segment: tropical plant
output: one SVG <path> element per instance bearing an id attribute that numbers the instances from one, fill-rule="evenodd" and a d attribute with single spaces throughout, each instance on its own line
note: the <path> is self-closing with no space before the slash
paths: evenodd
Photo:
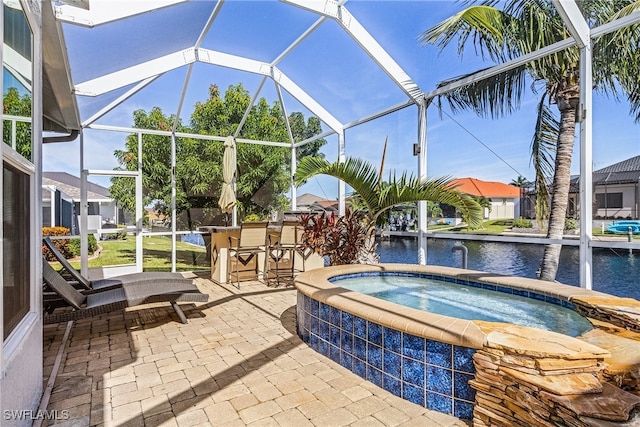
<path id="1" fill-rule="evenodd" d="M 484 209 L 487 209 L 489 213 L 490 212 L 492 211 L 492 207 L 493 207 L 491 199 L 484 196 L 476 196 L 475 199 L 478 204 Z"/>
<path id="2" fill-rule="evenodd" d="M 344 216 L 337 216 L 333 211 L 330 215 L 325 212 L 316 214 L 301 214 L 301 223 L 305 229 L 302 239 L 302 245 L 317 254 L 328 257 L 330 265 L 339 265 L 359 263 L 370 259 L 361 260 L 361 255 L 374 253 L 372 261 L 376 262 L 380 259 L 375 252 L 375 246 L 369 249 L 368 245 L 372 243 L 367 237 L 367 227 L 363 224 L 363 211 L 353 211 L 346 209 Z"/>
<path id="3" fill-rule="evenodd" d="M 442 217 L 443 215 L 443 211 L 439 203 L 434 201 L 427 201 L 427 211 L 429 214 L 431 218 L 435 218 Z"/>
<path id="4" fill-rule="evenodd" d="M 528 219 L 522 218 L 515 218 L 513 222 L 513 228 L 532 228 L 533 226 L 532 221 Z"/>
<path id="5" fill-rule="evenodd" d="M 579 228 L 579 224 L 578 223 L 575 219 L 571 218 L 566 218 L 565 221 L 565 230 L 570 231 L 576 230 Z"/>
<path id="6" fill-rule="evenodd" d="M 511 179 L 513 180 L 509 184 L 520 188 L 527 188 L 531 186 L 531 182 L 525 177 L 521 175 L 520 175 L 515 179 Z"/>
<path id="7" fill-rule="evenodd" d="M 549 217 L 547 238 L 562 239 L 568 202 L 570 172 L 580 91 L 580 54 L 577 47 L 572 47 L 465 86 L 440 96 L 438 100 L 446 99 L 454 112 L 463 109 L 471 109 L 481 116 L 500 117 L 511 113 L 519 108 L 527 79 L 533 80 L 534 93 L 541 93 L 537 110 L 537 118 L 532 145 L 532 162 L 535 168 L 536 212 L 539 218 Z M 468 7 L 423 33 L 420 37 L 422 44 L 433 43 L 443 49 L 456 39 L 460 56 L 468 48 L 497 63 L 503 63 L 568 38 L 566 26 L 551 0 L 486 0 Z M 640 85 L 637 78 L 640 53 L 640 33 L 638 23 L 593 39 L 593 88 L 616 99 L 624 97 L 629 101 L 631 114 L 640 122 Z M 640 0 L 591 0 L 576 2 L 589 26 L 595 27 L 629 15 L 640 10 Z M 544 280 L 555 280 L 561 248 L 561 244 L 549 244 L 545 246 L 540 278 Z M 559 111 L 559 120 L 550 107 L 553 103 Z M 551 203 L 548 207 L 549 182 L 551 182 Z M 498 3 L 504 6 L 501 10 L 495 7 Z M 440 84 L 450 84 L 452 80 Z"/>
<path id="8" fill-rule="evenodd" d="M 409 203 L 422 200 L 438 201 L 452 206 L 461 211 L 463 220 L 472 228 L 480 226 L 482 219 L 482 211 L 480 206 L 469 196 L 455 189 L 450 178 L 445 177 L 422 180 L 412 175 L 402 174 L 399 178 L 390 174 L 388 182 L 383 182 L 382 176 L 385 154 L 383 153 L 381 165 L 379 171 L 371 164 L 359 158 L 348 158 L 343 162 L 330 163 L 323 159 L 315 157 L 306 157 L 298 165 L 295 180 L 299 182 L 319 174 L 329 175 L 342 180 L 354 190 L 353 197 L 359 201 L 354 205 L 359 207 L 354 214 L 362 215 L 361 219 L 366 231 L 367 244 L 362 250 L 358 258 L 361 263 L 375 263 L 377 259 L 375 252 L 375 243 L 376 223 L 379 217 L 396 205 Z"/>

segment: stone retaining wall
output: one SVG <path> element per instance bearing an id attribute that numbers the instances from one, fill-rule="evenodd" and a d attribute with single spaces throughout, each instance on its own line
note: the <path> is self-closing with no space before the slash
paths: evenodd
<path id="1" fill-rule="evenodd" d="M 640 396 L 640 302 L 634 299 L 609 296 L 585 296 L 571 299 L 576 311 L 589 319 L 596 328 L 579 339 L 609 350 L 613 355 L 601 373 L 601 379 L 613 383 L 625 390 Z"/>
<path id="2" fill-rule="evenodd" d="M 640 425 L 640 397 L 621 389 L 614 384 L 604 381 L 603 373 L 611 356 L 610 352 L 586 341 L 547 331 L 499 323 L 476 322 L 487 335 L 484 348 L 475 352 L 474 359 L 477 377 L 469 383 L 476 391 L 473 426 L 569 426 Z M 636 340 L 636 350 L 640 348 Z"/>

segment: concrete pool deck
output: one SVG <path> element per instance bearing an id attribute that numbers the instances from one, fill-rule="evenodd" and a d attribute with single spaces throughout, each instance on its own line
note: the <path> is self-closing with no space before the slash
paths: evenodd
<path id="1" fill-rule="evenodd" d="M 256 282 L 243 283 L 240 288 L 214 284 L 202 275 L 195 280 L 199 288 L 210 295 L 209 303 L 183 305 L 189 324 L 180 324 L 171 307 L 129 309 L 67 324 L 44 325 L 44 386 L 51 385 L 50 393 L 45 392 L 43 408 L 61 415 L 57 421 L 45 421 L 40 425 L 89 426 L 340 426 L 467 426 L 471 423 L 408 402 L 368 382 L 310 348 L 295 333 L 296 290 L 292 288 L 271 288 Z M 57 369 L 55 377 L 48 378 Z"/>

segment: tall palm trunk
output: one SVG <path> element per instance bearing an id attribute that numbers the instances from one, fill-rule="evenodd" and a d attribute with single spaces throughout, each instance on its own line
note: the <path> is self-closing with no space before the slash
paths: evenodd
<path id="1" fill-rule="evenodd" d="M 570 183 L 570 170 L 575 137 L 576 117 L 576 107 L 579 102 L 578 89 L 574 87 L 559 94 L 556 100 L 560 113 L 560 125 L 555 158 L 555 169 L 553 181 L 551 207 L 547 234 L 547 238 L 554 239 L 562 239 L 565 226 L 565 221 L 568 203 Z M 556 277 L 562 244 L 547 244 L 545 248 L 540 271 L 540 279 L 554 281 Z"/>

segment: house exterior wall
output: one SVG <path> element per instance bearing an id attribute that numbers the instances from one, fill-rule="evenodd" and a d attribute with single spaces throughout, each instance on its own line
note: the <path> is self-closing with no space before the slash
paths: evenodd
<path id="1" fill-rule="evenodd" d="M 491 204 L 492 208 L 488 215 L 488 219 L 515 219 L 515 201 L 513 198 L 491 197 Z"/>
<path id="2" fill-rule="evenodd" d="M 78 235 L 78 229 L 75 222 L 75 207 L 73 201 L 61 192 L 60 190 L 53 187 L 55 189 L 50 189 L 51 197 L 42 199 L 42 227 L 64 227 L 69 229 L 71 235 Z M 47 188 L 48 186 L 42 187 Z"/>
<path id="3" fill-rule="evenodd" d="M 37 414 L 42 394 L 43 368 L 42 325 L 41 320 L 30 322 L 30 327 L 21 333 L 22 336 L 16 348 L 3 350 L 2 371 L 2 378 L 0 379 L 1 399 L 0 425 L 4 427 L 23 426 L 31 426 L 33 422 L 32 417 Z M 8 353 L 5 357 L 4 353 Z"/>
<path id="4" fill-rule="evenodd" d="M 618 193 L 622 193 L 622 207 L 609 207 L 605 209 L 604 207 L 597 206 L 597 210 L 594 206 L 594 217 L 599 218 L 626 219 L 626 218 L 637 219 L 638 217 L 638 186 L 635 182 L 629 184 L 625 184 L 601 186 L 596 186 L 594 194 L 594 199 L 597 199 L 597 195 L 613 194 Z"/>
<path id="5" fill-rule="evenodd" d="M 41 28 L 41 15 L 40 2 L 33 0 L 22 0 L 20 4 L 32 33 L 31 41 L 31 86 L 32 106 L 31 110 L 32 162 L 27 161 L 3 141 L 1 150 L 3 163 L 15 168 L 26 182 L 29 189 L 24 196 L 31 208 L 23 220 L 28 222 L 27 228 L 29 236 L 22 235 L 28 249 L 27 269 L 29 277 L 17 277 L 14 273 L 11 278 L 12 282 L 28 286 L 29 294 L 26 304 L 26 312 L 8 335 L 4 328 L 4 323 L 0 322 L 0 335 L 2 342 L 0 349 L 0 423 L 3 427 L 12 426 L 31 426 L 33 421 L 31 417 L 36 414 L 42 394 L 43 372 L 42 315 L 41 286 L 42 280 L 40 247 L 41 225 L 42 221 L 41 196 L 42 83 Z M 9 265 L 5 268 L 4 263 L 0 263 L 0 275 L 4 281 L 12 272 Z M 0 319 L 5 317 L 4 291 L 0 292 Z M 7 6 L 5 2 L 4 8 L 0 9 L 0 21 L 5 22 L 4 10 Z M 4 198 L 5 184 L 4 175 L 0 177 Z M 1 214 L 5 223 L 5 210 L 0 208 Z M 5 44 L 4 35 L 0 31 L 1 42 Z M 0 75 L 0 85 L 4 87 L 3 77 Z M 3 49 L 0 49 L 0 59 L 3 59 Z M 1 238 L 5 238 L 4 231 L 0 231 Z M 4 208 L 2 201 L 0 207 Z"/>
<path id="6" fill-rule="evenodd" d="M 594 205 L 593 212 L 593 219 L 640 219 L 640 189 L 638 183 L 625 183 L 627 184 L 599 185 L 595 186 L 593 198 Z M 622 194 L 622 207 L 607 207 L 606 209 L 597 205 L 598 198 L 606 197 L 605 194 L 611 195 L 617 193 Z M 571 193 L 570 198 L 574 205 L 575 213 L 575 217 L 579 217 L 579 193 Z M 574 216 L 568 211 L 568 216 Z M 569 211 L 572 209 L 570 205 Z"/>

